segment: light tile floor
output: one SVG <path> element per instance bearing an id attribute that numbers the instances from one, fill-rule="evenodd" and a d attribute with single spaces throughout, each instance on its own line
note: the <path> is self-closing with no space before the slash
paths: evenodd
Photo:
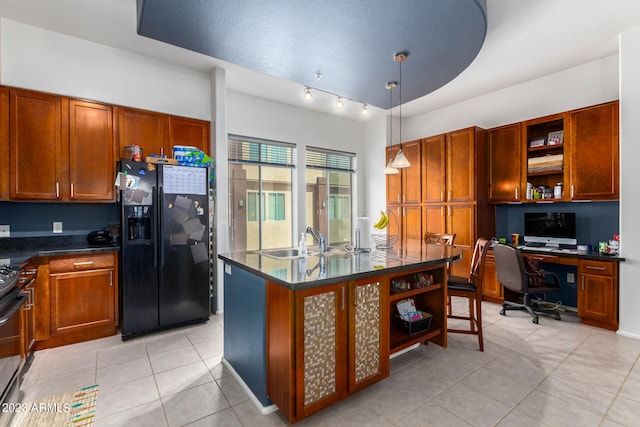
<path id="1" fill-rule="evenodd" d="M 583 325 L 569 314 L 561 322 L 541 315 L 539 325 L 534 324 L 525 312 L 511 312 L 505 317 L 499 315 L 500 305 L 483 303 L 485 353 L 478 352 L 476 336 L 449 334 L 449 346 L 446 350 L 435 345 L 421 346 L 391 360 L 392 372 L 390 377 L 298 423 L 302 426 L 388 425 L 463 426 L 640 426 L 640 341 L 622 337 L 612 332 Z M 98 383 L 100 387 L 96 417 L 96 426 L 278 426 L 287 424 L 287 420 L 278 412 L 262 416 L 236 380 L 221 363 L 223 352 L 223 316 L 213 316 L 208 323 L 150 335 L 123 342 L 118 336 L 38 352 L 23 384 L 24 402 Z M 463 301 L 454 300 L 455 312 L 467 307 Z"/>

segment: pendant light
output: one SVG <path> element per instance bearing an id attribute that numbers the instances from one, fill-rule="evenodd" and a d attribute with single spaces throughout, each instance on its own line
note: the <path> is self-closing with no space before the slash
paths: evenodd
<path id="1" fill-rule="evenodd" d="M 400 144 L 402 141 L 401 133 L 402 125 L 402 63 L 406 60 L 408 56 L 408 52 L 401 52 L 395 54 L 394 61 L 399 63 L 399 85 L 400 89 L 399 98 L 399 117 L 400 121 L 399 140 Z M 400 149 L 392 163 L 392 166 L 397 169 L 410 167 L 410 163 L 402 151 L 402 149 Z"/>
<path id="2" fill-rule="evenodd" d="M 390 116 L 389 127 L 390 131 L 389 142 L 390 146 L 393 138 L 392 127 L 393 118 L 392 97 L 392 89 L 397 86 L 397 82 L 392 81 L 386 83 L 386 87 L 389 91 L 390 95 Z M 384 175 L 391 175 L 398 174 L 401 172 L 392 165 L 394 159 L 389 159 L 388 163 L 384 170 Z"/>

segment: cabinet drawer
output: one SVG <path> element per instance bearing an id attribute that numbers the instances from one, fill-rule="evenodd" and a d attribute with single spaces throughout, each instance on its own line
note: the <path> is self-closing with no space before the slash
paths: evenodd
<path id="1" fill-rule="evenodd" d="M 115 265 L 114 253 L 106 253 L 104 254 L 97 254 L 69 257 L 71 258 L 59 258 L 51 259 L 49 263 L 51 273 L 97 269 L 106 268 L 113 268 Z"/>
<path id="2" fill-rule="evenodd" d="M 614 272 L 615 262 L 599 261 L 594 261 L 590 260 L 586 261 L 581 261 L 579 266 L 581 274 L 600 275 L 605 276 L 613 276 Z"/>
<path id="3" fill-rule="evenodd" d="M 558 263 L 558 256 L 553 255 L 539 254 L 522 254 L 526 257 L 530 259 L 534 260 L 538 262 L 553 263 Z"/>

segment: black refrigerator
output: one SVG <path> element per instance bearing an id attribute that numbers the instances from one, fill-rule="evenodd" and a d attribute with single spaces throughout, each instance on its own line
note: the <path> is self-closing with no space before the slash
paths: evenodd
<path id="1" fill-rule="evenodd" d="M 208 320 L 210 311 L 210 299 L 212 275 L 212 266 L 210 252 L 211 231 L 210 224 L 211 218 L 208 173 L 208 168 L 179 166 L 128 161 L 122 160 L 119 164 L 119 172 L 116 184 L 120 187 L 121 225 L 121 244 L 120 259 L 121 281 L 121 332 L 123 340 L 155 330 Z"/>

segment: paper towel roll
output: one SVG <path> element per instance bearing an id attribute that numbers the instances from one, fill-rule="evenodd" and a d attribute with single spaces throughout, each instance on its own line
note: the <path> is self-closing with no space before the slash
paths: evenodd
<path id="1" fill-rule="evenodd" d="M 356 234 L 357 237 L 359 233 L 359 243 L 356 237 L 356 246 L 359 246 L 355 249 L 370 248 L 370 232 L 369 217 L 357 217 Z"/>

